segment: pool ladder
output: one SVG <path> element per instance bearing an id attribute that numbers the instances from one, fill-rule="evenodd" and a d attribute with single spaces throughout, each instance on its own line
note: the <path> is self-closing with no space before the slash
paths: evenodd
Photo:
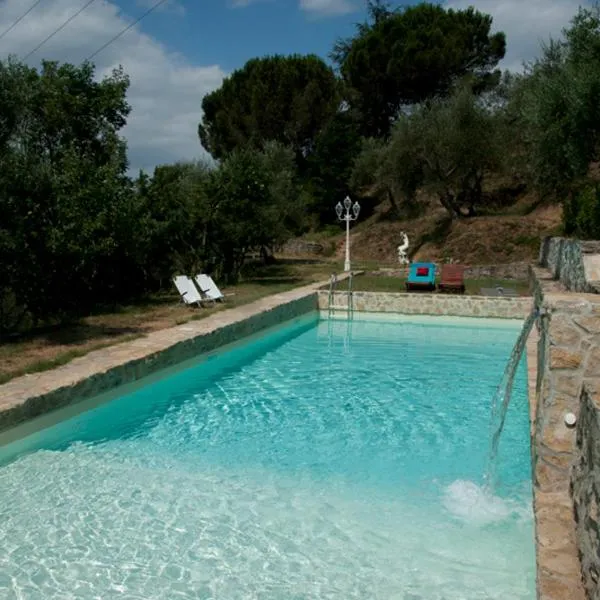
<path id="1" fill-rule="evenodd" d="M 338 282 L 337 274 L 333 273 L 330 278 L 328 298 L 328 318 L 330 319 L 335 309 L 334 303 L 336 290 Z M 347 305 L 347 312 L 348 320 L 352 319 L 354 310 L 353 307 L 353 275 L 350 271 L 348 278 Z"/>

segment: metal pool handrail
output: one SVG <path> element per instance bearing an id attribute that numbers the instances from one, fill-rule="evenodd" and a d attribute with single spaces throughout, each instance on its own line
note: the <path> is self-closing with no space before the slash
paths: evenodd
<path id="1" fill-rule="evenodd" d="M 329 289 L 328 298 L 328 317 L 330 318 L 332 314 L 333 308 L 333 300 L 335 289 L 337 285 L 337 273 L 332 273 L 330 277 Z"/>
<path id="2" fill-rule="evenodd" d="M 353 313 L 353 290 L 352 286 L 353 282 L 353 274 L 350 270 L 348 280 L 348 295 L 347 300 L 348 320 L 352 319 Z"/>

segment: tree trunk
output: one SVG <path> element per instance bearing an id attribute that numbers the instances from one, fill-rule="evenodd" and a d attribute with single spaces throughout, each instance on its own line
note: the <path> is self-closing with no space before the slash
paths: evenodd
<path id="1" fill-rule="evenodd" d="M 391 206 L 391 210 L 393 214 L 397 217 L 400 215 L 399 207 L 398 207 L 391 189 L 388 185 L 385 189 L 386 190 L 386 194 Z"/>
<path id="2" fill-rule="evenodd" d="M 444 193 L 439 195 L 440 202 L 445 209 L 449 212 L 451 218 L 460 218 L 463 216 L 457 204 L 453 194 L 449 190 Z"/>
<path id="3" fill-rule="evenodd" d="M 273 250 L 267 246 L 263 245 L 262 247 L 261 245 L 260 251 L 261 259 L 264 265 L 268 265 L 273 263 L 274 261 Z"/>

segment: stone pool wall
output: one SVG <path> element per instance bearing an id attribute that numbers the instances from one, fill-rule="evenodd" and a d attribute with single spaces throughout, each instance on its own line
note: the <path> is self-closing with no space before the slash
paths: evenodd
<path id="1" fill-rule="evenodd" d="M 194 320 L 169 329 L 153 332 L 142 338 L 95 351 L 50 371 L 20 377 L 0 386 L 0 432 L 56 409 L 71 405 L 165 369 L 293 318 L 317 310 L 316 291 L 321 284 L 316 284 L 265 298 L 253 303 L 226 311 L 217 312 L 200 320 Z"/>
<path id="2" fill-rule="evenodd" d="M 558 237 L 547 237 L 542 242 L 540 249 L 539 262 L 540 266 L 549 270 L 553 278 L 562 282 L 569 291 L 588 293 L 595 293 L 600 292 L 600 241 L 583 241 Z"/>
<path id="3" fill-rule="evenodd" d="M 450 294 L 415 293 L 352 292 L 352 308 L 356 311 L 366 312 L 393 313 L 423 315 L 442 315 L 453 316 L 524 319 L 531 311 L 533 306 L 532 299 L 528 297 L 518 298 L 456 295 Z M 348 311 L 348 292 L 335 292 L 333 302 L 334 310 L 342 314 Z M 318 291 L 318 304 L 320 309 L 324 311 L 328 310 L 329 302 L 329 296 L 327 291 Z"/>
<path id="4" fill-rule="evenodd" d="M 538 578 L 538 598 L 545 600 L 579 600 L 585 597 L 583 582 L 589 598 L 600 598 L 598 583 L 598 521 L 596 501 L 600 479 L 600 456 L 596 457 L 594 450 L 600 443 L 600 432 L 593 419 L 598 419 L 595 390 L 600 382 L 600 295 L 566 293 L 550 273 L 534 268 L 536 305 L 543 311 L 538 322 L 539 329 L 537 383 L 535 393 L 535 420 L 533 430 L 532 447 Z M 577 425 L 573 428 L 566 426 L 564 418 L 569 411 L 577 416 Z"/>

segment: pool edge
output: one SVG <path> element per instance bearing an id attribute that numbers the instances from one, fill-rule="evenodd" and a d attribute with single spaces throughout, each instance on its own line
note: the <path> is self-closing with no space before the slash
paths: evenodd
<path id="1" fill-rule="evenodd" d="M 561 389 L 558 395 L 558 377 L 577 377 L 579 365 L 567 365 L 558 362 L 552 353 L 562 349 L 564 342 L 565 322 L 585 313 L 598 298 L 587 298 L 575 293 L 556 293 L 552 278 L 542 269 L 532 267 L 531 276 L 534 286 L 536 308 L 542 309 L 537 329 L 533 330 L 527 345 L 528 385 L 530 407 L 534 529 L 536 560 L 536 596 L 538 600 L 585 600 L 586 596 L 583 586 L 579 541 L 577 536 L 574 506 L 571 489 L 572 483 L 572 468 L 578 457 L 574 429 L 566 429 L 563 422 L 565 411 L 570 409 L 579 414 L 579 391 Z"/>
<path id="2" fill-rule="evenodd" d="M 129 384 L 197 356 L 250 336 L 268 328 L 317 310 L 317 291 L 325 282 L 313 284 L 264 298 L 252 303 L 213 314 L 204 319 L 193 321 L 174 327 L 149 333 L 144 337 L 91 352 L 55 369 L 16 378 L 0 386 L 0 433 L 18 425 L 59 409 L 71 406 L 124 385 Z"/>

